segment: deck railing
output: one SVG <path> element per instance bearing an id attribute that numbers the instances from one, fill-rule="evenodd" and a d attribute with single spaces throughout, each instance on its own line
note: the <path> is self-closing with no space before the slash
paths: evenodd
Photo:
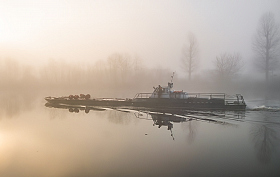
<path id="1" fill-rule="evenodd" d="M 198 98 L 213 99 L 219 99 L 224 100 L 225 105 L 232 105 L 241 104 L 245 104 L 245 102 L 243 98 L 244 97 L 239 94 L 233 95 L 228 95 L 224 93 L 188 93 L 184 95 L 183 98 L 182 97 L 178 98 L 175 97 L 175 99 L 180 99 L 194 98 Z M 134 99 L 139 98 L 151 98 L 152 94 L 153 93 L 139 93 L 135 95 Z M 161 94 L 164 95 L 168 95 L 165 93 Z"/>
<path id="2" fill-rule="evenodd" d="M 134 99 L 137 98 L 151 98 L 149 97 L 153 94 L 151 93 L 137 93 L 134 98 Z"/>

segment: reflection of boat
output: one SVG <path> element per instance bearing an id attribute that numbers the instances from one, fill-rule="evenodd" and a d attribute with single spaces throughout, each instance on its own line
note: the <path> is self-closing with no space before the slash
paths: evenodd
<path id="1" fill-rule="evenodd" d="M 154 121 L 153 126 L 157 125 L 158 128 L 165 127 L 170 131 L 173 139 L 174 140 L 173 132 L 172 131 L 174 123 L 178 123 L 194 121 L 201 121 L 205 122 L 231 126 L 237 126 L 234 124 L 223 121 L 225 120 L 237 120 L 239 116 L 238 111 L 235 111 L 238 113 L 231 115 L 230 113 L 228 118 L 222 118 L 227 115 L 224 113 L 230 111 L 221 111 L 223 112 L 218 111 L 214 112 L 206 111 L 187 111 L 189 110 L 182 111 L 174 110 L 166 109 L 168 110 L 158 109 L 145 109 L 147 108 L 135 109 L 112 108 L 96 107 L 91 106 L 71 105 L 66 105 L 46 103 L 45 106 L 50 108 L 67 109 L 70 111 L 68 112 L 77 113 L 83 111 L 88 114 L 90 110 L 96 111 L 113 110 L 120 112 L 133 113 L 137 119 L 141 119 L 150 120 Z M 239 112 L 244 113 L 244 110 Z"/>
<path id="2" fill-rule="evenodd" d="M 78 113 L 82 111 L 89 114 L 90 110 L 94 111 L 117 110 L 115 111 L 130 113 L 134 113 L 135 116 L 140 119 L 146 119 L 154 121 L 154 125 L 158 125 L 159 127 L 164 126 L 169 126 L 173 127 L 173 125 L 169 122 L 173 122 L 177 123 L 191 121 L 193 120 L 210 122 L 225 125 L 232 125 L 229 123 L 225 122 L 225 120 L 230 121 L 242 121 L 244 118 L 244 111 L 214 111 L 216 112 L 208 111 L 195 111 L 183 110 L 183 111 L 171 109 L 150 109 L 142 108 L 138 109 L 128 108 L 130 109 L 122 108 L 117 108 L 95 107 L 91 106 L 71 105 L 66 105 L 46 103 L 45 106 L 51 108 L 67 109 L 71 112 Z M 170 129 L 170 127 L 167 128 Z"/>
<path id="3" fill-rule="evenodd" d="M 75 96 L 71 95 L 67 97 L 46 97 L 45 100 L 52 104 L 69 105 L 97 106 L 108 107 L 132 107 L 134 108 L 139 107 L 163 109 L 181 109 L 185 110 L 188 109 L 197 110 L 201 109 L 212 110 L 244 110 L 246 107 L 246 105 L 242 95 L 238 94 L 234 96 L 228 96 L 223 93 L 189 93 L 181 91 L 175 91 L 171 90 L 173 86 L 172 80 L 166 87 L 159 86 L 155 88 L 153 93 L 139 93 L 132 99 L 119 99 L 99 98 L 95 98 L 91 99 L 89 95 L 85 95 L 81 94 L 80 96 L 76 95 Z"/>
<path id="4" fill-rule="evenodd" d="M 153 126 L 157 125 L 159 129 L 160 128 L 163 127 L 167 127 L 167 130 L 170 130 L 171 134 L 171 135 L 174 141 L 173 131 L 172 133 L 173 123 L 178 123 L 190 121 L 191 119 L 188 118 L 183 116 L 182 117 L 174 114 L 158 112 L 147 112 L 145 117 L 143 114 L 144 113 L 145 115 L 145 112 L 143 112 L 139 111 L 134 113 L 137 118 L 142 119 L 153 120 L 154 123 Z"/>
<path id="5" fill-rule="evenodd" d="M 69 110 L 69 112 L 79 113 L 81 111 L 85 111 L 85 113 L 89 113 L 90 110 L 98 111 L 102 111 L 106 110 L 102 108 L 98 108 L 89 106 L 71 105 L 64 105 L 56 104 L 46 103 L 45 106 L 50 108 L 54 108 L 67 109 Z"/>
<path id="6" fill-rule="evenodd" d="M 170 130 L 173 128 L 173 124 L 170 122 L 177 122 L 175 123 L 185 122 L 186 120 L 186 118 L 177 117 L 172 115 L 158 114 L 152 114 L 150 113 L 151 116 L 154 122 L 154 125 L 158 125 L 158 129 L 159 128 L 163 126 L 167 126 L 167 129 Z"/>
<path id="7" fill-rule="evenodd" d="M 160 114 L 152 114 L 150 113 L 151 116 L 154 122 L 154 125 L 158 125 L 158 129 L 159 128 L 163 126 L 167 126 L 167 130 L 170 130 L 171 134 L 171 135 L 174 141 L 174 138 L 172 130 L 173 126 L 172 122 L 177 122 L 175 123 L 184 122 L 186 121 L 186 118 L 177 117 L 172 115 Z"/>

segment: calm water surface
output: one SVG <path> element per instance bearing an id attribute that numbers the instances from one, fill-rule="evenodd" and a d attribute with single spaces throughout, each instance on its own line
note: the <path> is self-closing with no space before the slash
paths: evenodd
<path id="1" fill-rule="evenodd" d="M 278 107 L 268 107 L 264 106 L 242 112 L 211 112 L 195 111 L 179 113 L 172 115 L 168 114 L 140 112 L 128 110 L 115 110 L 111 109 L 101 110 L 92 110 L 87 114 L 82 110 L 77 113 L 72 113 L 67 109 L 50 108 L 45 106 L 45 101 L 41 98 L 27 99 L 21 96 L 2 98 L 0 111 L 0 176 L 14 177 L 23 176 L 58 176 L 62 177 L 83 176 L 276 176 L 280 176 L 280 113 Z"/>

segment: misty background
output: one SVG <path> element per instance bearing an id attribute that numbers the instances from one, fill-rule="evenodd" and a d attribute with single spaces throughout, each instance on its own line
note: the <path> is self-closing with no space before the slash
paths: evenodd
<path id="1" fill-rule="evenodd" d="M 280 69 L 279 64 L 275 62 L 273 69 L 269 69 L 269 82 L 266 82 L 265 71 L 260 69 L 256 64 L 255 52 L 253 46 L 262 16 L 269 13 L 273 15 L 276 24 L 280 25 L 280 1 L 272 0 L 224 1 L 220 0 L 210 1 L 114 1 L 78 1 L 74 0 L 62 1 L 54 1 L 10 0 L 12 1 L 0 1 L 0 88 L 3 94 L 13 91 L 33 94 L 42 93 L 46 96 L 58 96 L 72 94 L 89 93 L 94 97 L 132 97 L 138 92 L 153 92 L 153 86 L 161 85 L 163 86 L 170 82 L 172 73 L 175 72 L 174 83 L 174 90 L 184 90 L 188 92 L 225 92 L 231 94 L 240 93 L 251 98 L 263 98 L 268 93 L 279 99 L 280 81 Z M 188 70 L 185 66 L 185 53 L 190 45 L 190 34 L 195 37 L 196 50 L 195 55 L 195 63 L 190 79 Z M 227 78 L 221 69 L 225 62 L 224 58 L 233 58 L 231 65 L 238 66 Z M 279 54 L 275 61 L 279 61 Z"/>

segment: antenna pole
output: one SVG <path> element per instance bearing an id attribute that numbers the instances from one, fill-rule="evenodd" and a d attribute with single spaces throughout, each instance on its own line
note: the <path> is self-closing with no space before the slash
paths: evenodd
<path id="1" fill-rule="evenodd" d="M 173 83 L 173 78 L 175 73 L 174 71 L 171 77 L 171 83 Z"/>

